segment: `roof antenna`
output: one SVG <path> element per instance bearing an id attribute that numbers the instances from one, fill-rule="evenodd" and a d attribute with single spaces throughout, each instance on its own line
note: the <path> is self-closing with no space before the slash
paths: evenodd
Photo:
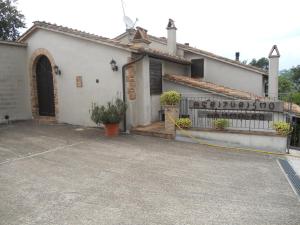
<path id="1" fill-rule="evenodd" d="M 126 28 L 126 30 L 134 29 L 136 22 L 137 24 L 138 19 L 137 17 L 134 23 L 128 16 L 127 17 L 125 13 L 124 2 L 125 1 L 121 0 L 122 7 L 123 11 L 123 20 L 125 24 Z"/>

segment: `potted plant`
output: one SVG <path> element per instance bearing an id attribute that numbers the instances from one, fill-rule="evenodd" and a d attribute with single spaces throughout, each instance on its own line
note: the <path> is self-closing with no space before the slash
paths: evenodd
<path id="1" fill-rule="evenodd" d="M 165 116 L 165 127 L 166 131 L 173 133 L 175 132 L 175 122 L 176 120 L 179 116 L 179 110 L 178 105 L 180 101 L 181 97 L 180 93 L 179 93 L 175 91 L 166 91 L 168 92 L 164 92 L 160 97 L 160 101 L 163 106 L 164 106 Z"/>
<path id="2" fill-rule="evenodd" d="M 121 99 L 117 98 L 113 101 L 109 102 L 105 105 L 99 106 L 95 103 L 93 103 L 90 112 L 91 116 L 91 120 L 97 124 L 97 125 L 102 124 L 104 124 L 105 130 L 105 135 L 108 136 L 117 136 L 119 133 L 119 124 L 122 120 L 127 107 L 126 103 L 124 103 Z"/>
<path id="3" fill-rule="evenodd" d="M 289 135 L 292 131 L 293 130 L 291 125 L 289 123 L 282 121 L 278 121 L 280 122 L 274 122 L 273 125 L 274 129 L 276 130 L 277 134 L 284 136 L 285 136 Z"/>
<path id="4" fill-rule="evenodd" d="M 176 120 L 176 126 L 182 129 L 186 129 L 191 128 L 192 124 L 192 121 L 188 118 L 180 118 Z"/>
<path id="5" fill-rule="evenodd" d="M 229 121 L 226 119 L 225 119 L 219 118 L 221 119 L 217 119 L 213 121 L 213 125 L 216 129 L 221 130 L 222 130 L 226 129 L 229 125 Z"/>

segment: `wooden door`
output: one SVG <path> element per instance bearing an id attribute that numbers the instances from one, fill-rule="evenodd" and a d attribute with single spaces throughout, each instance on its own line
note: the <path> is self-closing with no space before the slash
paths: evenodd
<path id="1" fill-rule="evenodd" d="M 49 60 L 46 56 L 41 56 L 38 60 L 36 68 L 37 93 L 38 94 L 39 114 L 41 116 L 55 116 L 54 92 L 53 81 L 53 77 L 51 64 Z"/>

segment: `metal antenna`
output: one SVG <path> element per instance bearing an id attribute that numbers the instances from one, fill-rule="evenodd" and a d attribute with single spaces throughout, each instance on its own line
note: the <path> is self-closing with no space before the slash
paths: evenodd
<path id="1" fill-rule="evenodd" d="M 126 16 L 125 13 L 124 4 L 123 0 L 121 0 L 122 7 L 123 11 L 123 16 L 125 17 Z"/>
<path id="2" fill-rule="evenodd" d="M 123 0 L 121 0 L 122 7 L 123 11 L 123 20 L 126 26 L 126 30 L 134 28 L 136 23 L 138 21 L 137 17 L 134 23 L 127 15 L 126 17 L 125 10 L 124 4 L 125 5 Z"/>

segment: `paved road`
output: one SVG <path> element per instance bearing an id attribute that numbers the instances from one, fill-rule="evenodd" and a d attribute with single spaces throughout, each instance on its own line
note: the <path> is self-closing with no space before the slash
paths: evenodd
<path id="1" fill-rule="evenodd" d="M 50 224 L 67 225 L 93 224 L 98 225 L 123 224 L 164 224 L 168 225 L 205 224 L 273 225 L 300 224 L 300 203 L 287 182 L 277 163 L 276 158 L 256 154 L 231 151 L 224 151 L 194 144 L 182 143 L 154 138 L 130 135 L 109 139 L 103 137 L 101 131 L 96 129 L 86 129 L 65 125 L 39 125 L 29 122 L 25 122 L 7 126 L 0 126 L 0 225 L 46 225 Z"/>

